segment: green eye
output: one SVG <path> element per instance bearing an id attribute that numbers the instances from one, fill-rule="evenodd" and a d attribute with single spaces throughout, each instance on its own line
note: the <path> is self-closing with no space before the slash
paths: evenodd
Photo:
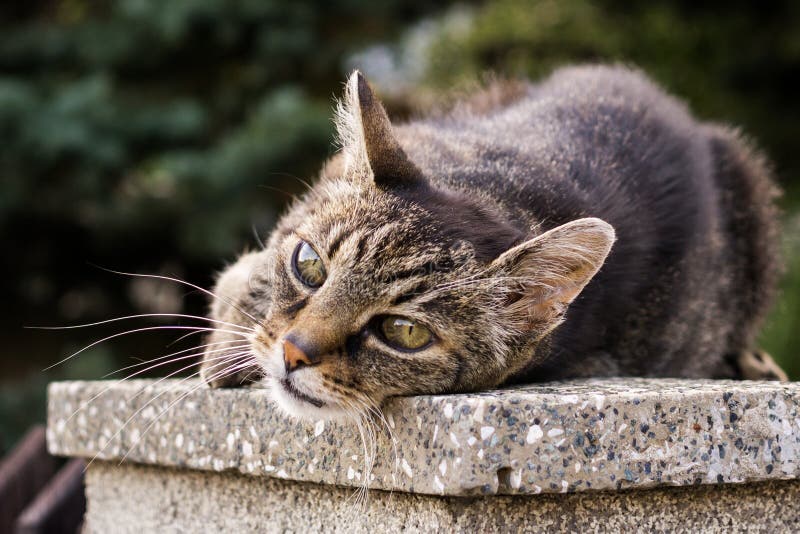
<path id="1" fill-rule="evenodd" d="M 433 336 L 429 329 L 415 321 L 401 316 L 387 316 L 380 321 L 380 331 L 387 343 L 396 348 L 403 350 L 418 350 L 425 347 L 432 342 Z"/>
<path id="2" fill-rule="evenodd" d="M 293 258 L 293 267 L 295 274 L 300 281 L 307 286 L 313 288 L 318 288 L 326 281 L 327 274 L 321 259 L 314 249 L 305 241 L 301 241 L 295 251 Z"/>

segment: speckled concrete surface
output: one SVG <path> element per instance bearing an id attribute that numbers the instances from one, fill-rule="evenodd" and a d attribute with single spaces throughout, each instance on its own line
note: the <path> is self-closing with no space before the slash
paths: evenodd
<path id="1" fill-rule="evenodd" d="M 363 445 L 355 426 L 321 421 L 304 423 L 288 419 L 273 409 L 263 389 L 210 390 L 196 382 L 72 382 L 51 384 L 49 394 L 48 444 L 53 454 L 217 471 L 231 470 L 250 475 L 360 487 L 367 480 L 370 488 L 443 495 L 527 494 L 710 484 L 796 478 L 800 472 L 800 384 L 747 382 L 625 379 L 548 384 L 480 394 L 399 398 L 388 403 L 384 413 L 395 440 L 380 432 L 373 470 L 368 476 Z"/>
<path id="2" fill-rule="evenodd" d="M 85 533 L 198 532 L 345 532 L 349 533 L 482 532 L 797 532 L 800 528 L 800 481 L 656 489 L 645 491 L 597 492 L 562 495 L 496 496 L 469 498 L 439 497 L 371 491 L 367 508 L 356 504 L 353 489 L 222 473 L 210 473 L 95 461 L 87 472 L 88 507 Z"/>

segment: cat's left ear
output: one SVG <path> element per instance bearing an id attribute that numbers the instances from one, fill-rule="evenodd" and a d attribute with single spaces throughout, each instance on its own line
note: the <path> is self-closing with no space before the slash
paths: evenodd
<path id="1" fill-rule="evenodd" d="M 506 300 L 501 311 L 508 323 L 520 331 L 543 335 L 556 326 L 562 321 L 567 308 L 600 269 L 609 253 L 615 239 L 615 231 L 611 225 L 597 218 L 584 218 L 567 223 L 510 249 L 493 261 L 489 269 L 504 290 Z"/>
<path id="2" fill-rule="evenodd" d="M 421 174 L 417 167 L 412 163 L 396 139 L 388 116 L 382 104 L 374 94 L 368 82 L 359 71 L 355 71 L 348 80 L 344 101 L 337 111 L 337 125 L 340 140 L 346 155 L 346 164 L 370 170 L 376 184 L 380 187 L 402 187 L 414 184 L 421 180 Z"/>

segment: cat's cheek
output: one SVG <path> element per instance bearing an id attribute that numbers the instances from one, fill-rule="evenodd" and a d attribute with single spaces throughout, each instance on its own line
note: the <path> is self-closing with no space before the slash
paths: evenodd
<path id="1" fill-rule="evenodd" d="M 453 382 L 453 376 L 457 375 L 457 366 L 446 351 L 435 347 L 419 353 L 385 353 L 372 359 L 380 362 L 377 372 L 366 372 L 362 377 L 367 382 L 373 384 L 370 388 L 371 397 L 375 400 L 379 395 L 384 398 L 390 396 L 447 393 Z"/>
<path id="2" fill-rule="evenodd" d="M 261 333 L 257 333 L 250 338 L 252 350 L 256 364 L 263 372 L 265 378 L 270 379 L 274 378 L 281 379 L 285 373 L 282 351 L 277 344 L 273 342 L 271 338 Z"/>
<path id="3" fill-rule="evenodd" d="M 257 358 L 258 365 L 264 370 L 266 375 L 273 378 L 278 379 L 282 378 L 285 371 L 282 364 L 281 366 L 279 360 L 275 355 L 268 355 L 264 356 L 261 356 Z"/>

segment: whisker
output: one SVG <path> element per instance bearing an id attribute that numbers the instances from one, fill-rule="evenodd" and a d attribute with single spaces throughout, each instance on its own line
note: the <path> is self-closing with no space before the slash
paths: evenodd
<path id="1" fill-rule="evenodd" d="M 251 375 L 255 372 L 260 370 L 259 369 L 258 367 L 254 367 L 253 369 L 246 374 L 242 380 L 242 382 L 246 382 L 250 379 Z"/>
<path id="2" fill-rule="evenodd" d="M 342 399 L 342 408 L 348 418 L 355 424 L 362 442 L 362 446 L 366 449 L 366 442 L 364 437 L 364 433 L 359 421 L 356 410 L 344 399 Z M 359 489 L 356 490 L 344 500 L 345 504 L 349 503 L 353 498 L 357 502 L 348 514 L 348 518 L 351 515 L 355 516 L 357 504 L 359 499 Z"/>
<path id="3" fill-rule="evenodd" d="M 105 451 L 106 447 L 122 432 L 133 419 L 154 402 L 163 395 L 169 391 L 169 388 L 165 388 L 133 413 L 126 420 L 111 438 L 108 439 L 105 446 L 98 451 L 86 466 L 86 470 L 96 458 Z M 140 389 L 130 400 L 134 399 L 148 388 L 156 385 L 166 379 L 195 365 L 191 364 L 158 380 L 152 384 L 149 384 Z M 250 354 L 246 352 L 239 355 L 230 356 L 228 355 L 216 358 L 222 360 L 209 367 L 213 369 L 220 366 L 227 365 L 231 359 L 236 359 Z M 199 370 L 178 381 L 175 385 L 176 387 L 199 375 Z M 120 463 L 125 460 L 132 449 L 140 443 L 144 436 L 142 434 L 139 439 L 133 444 L 123 458 Z M 193 388 L 190 393 L 196 391 L 199 387 L 203 387 L 205 383 L 201 381 L 197 388 Z M 147 428 L 149 429 L 152 424 L 160 417 L 160 413 Z"/>
<path id="4" fill-rule="evenodd" d="M 250 344 L 245 344 L 237 346 L 224 348 L 207 351 L 202 351 L 191 354 L 165 360 L 140 370 L 120 380 L 122 381 L 127 380 L 146 372 L 150 371 L 159 367 L 180 361 L 190 358 L 195 358 L 206 355 L 239 349 L 247 348 Z M 133 367 L 144 365 L 153 362 L 142 362 L 144 363 L 137 364 L 122 369 L 117 372 Z M 207 359 L 203 361 L 210 361 L 213 359 Z"/>
<path id="5" fill-rule="evenodd" d="M 342 399 L 343 404 L 346 406 L 346 412 L 350 418 L 354 421 L 358 429 L 362 443 L 364 455 L 364 472 L 363 485 L 356 494 L 356 503 L 363 508 L 366 505 L 368 496 L 368 488 L 375 457 L 377 450 L 376 436 L 374 430 L 364 412 L 351 402 L 352 399 Z"/>
<path id="6" fill-rule="evenodd" d="M 111 335 L 90 344 L 69 356 L 43 369 L 43 371 L 47 371 L 67 361 L 94 346 L 114 338 L 135 333 L 147 331 L 176 329 L 176 330 L 211 331 L 224 332 L 238 335 L 244 338 L 246 337 L 242 332 L 223 329 L 204 327 L 180 326 L 156 326 L 154 327 L 148 327 L 131 330 Z"/>
<path id="7" fill-rule="evenodd" d="M 298 181 L 308 190 L 312 188 L 311 184 L 305 180 L 290 173 L 284 172 L 280 172 L 274 171 L 267 174 L 273 175 L 292 178 Z"/>
<path id="8" fill-rule="evenodd" d="M 209 343 L 186 349 L 148 360 L 140 360 L 140 363 L 130 365 L 108 373 L 102 376 L 101 378 L 107 378 L 112 375 L 126 370 L 151 363 L 187 352 L 219 345 L 230 344 L 230 341 L 221 341 L 219 342 Z M 237 345 L 230 345 L 229 347 L 219 350 L 227 350 L 247 347 L 250 343 L 242 343 Z M 202 355 L 203 351 L 195 355 L 197 356 Z M 219 351 L 215 350 L 207 353 L 218 352 Z"/>
<path id="9" fill-rule="evenodd" d="M 136 443 L 128 450 L 120 461 L 120 464 L 124 462 L 134 447 L 142 441 L 147 433 L 160 418 L 175 405 L 200 388 L 206 386 L 202 380 L 201 383 L 194 387 L 171 403 L 154 417 L 142 433 Z M 246 361 L 238 364 L 231 367 L 227 367 L 220 372 L 214 373 L 208 380 L 216 380 L 223 378 L 248 367 L 251 361 Z M 227 364 L 231 361 L 239 360 L 245 357 L 252 361 L 252 355 L 248 352 L 215 364 L 212 368 Z M 155 396 L 148 404 L 159 397 Z"/>
<path id="10" fill-rule="evenodd" d="M 218 295 L 211 291 L 186 281 L 177 278 L 161 275 L 133 273 L 118 271 L 98 266 L 96 267 L 111 273 L 126 276 L 148 278 L 169 281 L 176 283 L 182 284 L 197 290 L 211 297 L 222 301 L 229 305 L 253 321 L 256 326 L 260 325 L 260 321 L 234 304 L 231 299 Z"/>
<path id="11" fill-rule="evenodd" d="M 301 202 L 298 196 L 294 194 L 288 192 L 276 187 L 262 184 L 258 187 L 270 190 L 275 191 L 287 196 L 295 202 Z"/>
<path id="12" fill-rule="evenodd" d="M 379 405 L 375 403 L 365 394 L 356 391 L 352 391 L 353 396 L 349 400 L 350 403 L 357 403 L 363 407 L 363 411 L 365 415 L 369 414 L 373 417 L 368 420 L 375 425 L 375 434 L 379 432 L 379 426 L 374 423 L 374 419 L 381 423 L 387 434 L 392 446 L 394 463 L 393 480 L 397 479 L 400 464 L 396 438 L 393 431 Z M 373 461 L 373 466 L 377 453 L 377 442 L 376 440 Z M 391 497 L 393 493 L 393 488 L 389 492 Z"/>
<path id="13" fill-rule="evenodd" d="M 82 410 L 86 409 L 92 402 L 126 380 L 128 380 L 148 370 L 170 362 L 162 362 L 162 363 L 147 369 L 138 372 L 117 381 L 108 386 L 88 400 L 82 403 L 66 420 L 68 422 Z M 152 385 L 158 385 L 160 382 L 195 366 L 197 363 L 192 363 L 155 381 Z M 142 393 L 147 387 L 141 389 L 127 400 L 133 400 Z M 205 361 L 212 361 L 228 357 L 228 355 L 211 358 Z M 183 357 L 178 359 L 185 359 L 191 357 L 196 357 L 202 353 L 198 353 Z"/>
<path id="14" fill-rule="evenodd" d="M 366 409 L 370 413 L 380 421 L 385 429 L 393 447 L 394 472 L 394 476 L 396 476 L 399 468 L 399 457 L 397 449 L 397 442 L 392 429 L 387 420 L 380 407 L 371 401 L 368 396 L 356 392 L 351 401 L 361 403 Z"/>
<path id="15" fill-rule="evenodd" d="M 173 345 L 191 336 L 196 335 L 201 333 L 203 332 L 190 332 L 177 338 L 171 342 L 167 344 L 165 348 L 168 348 Z"/>
<path id="16" fill-rule="evenodd" d="M 95 326 L 131 319 L 139 318 L 162 317 L 174 317 L 195 319 L 228 326 L 240 329 L 247 332 L 255 332 L 254 328 L 245 327 L 237 324 L 213 319 L 206 317 L 184 314 L 158 313 L 150 313 L 146 314 L 141 314 L 118 317 L 101 321 L 76 325 L 60 326 L 25 326 L 26 329 L 49 330 L 62 330 L 82 328 Z"/>
<path id="17" fill-rule="evenodd" d="M 266 243 L 263 241 L 259 235 L 258 230 L 254 222 L 252 225 L 252 230 L 257 243 L 258 243 L 261 249 L 261 250 L 265 250 L 267 247 Z"/>

